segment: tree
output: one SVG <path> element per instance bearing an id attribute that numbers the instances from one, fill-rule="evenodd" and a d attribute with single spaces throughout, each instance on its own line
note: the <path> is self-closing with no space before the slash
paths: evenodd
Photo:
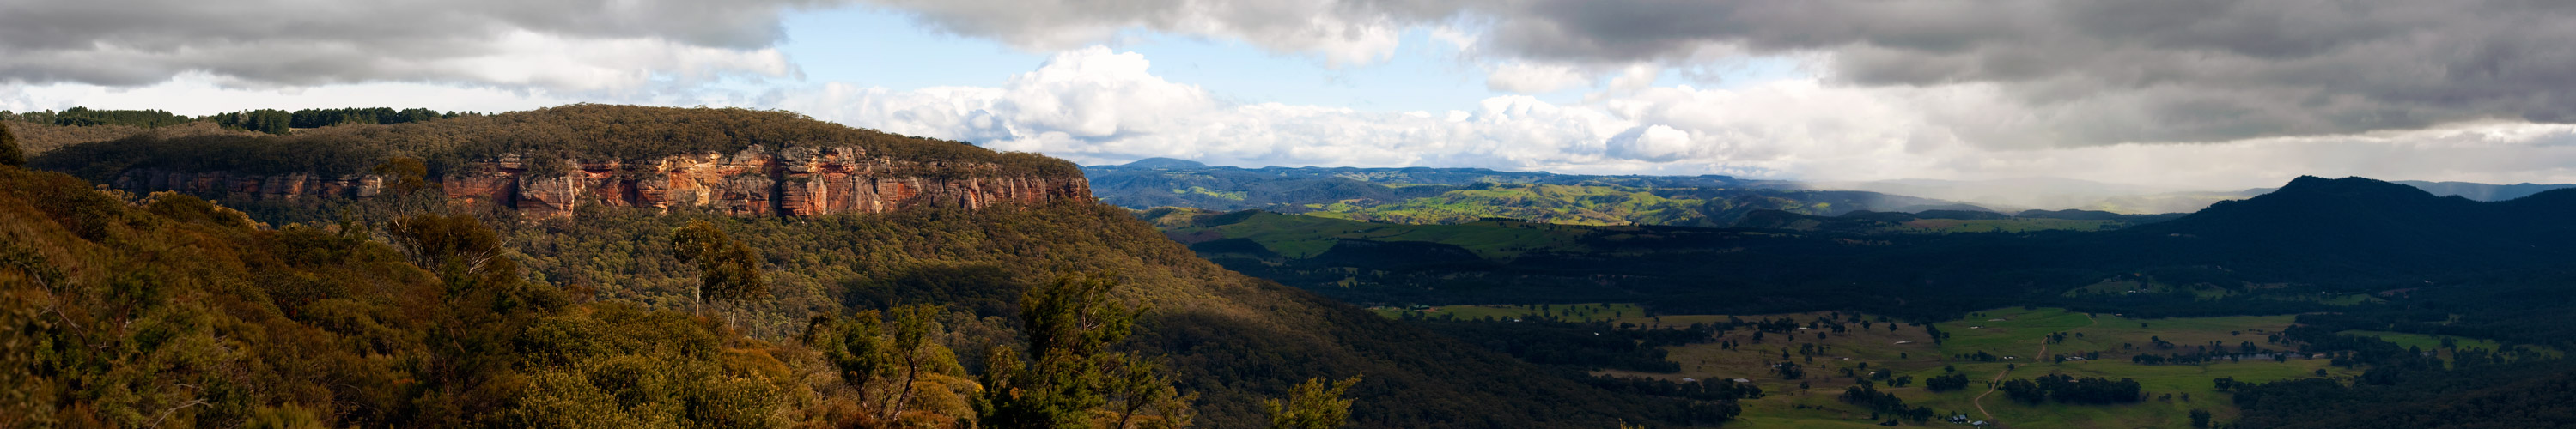
<path id="1" fill-rule="evenodd" d="M 1158 418 L 1144 422 L 1144 428 L 1172 428 L 1187 427 L 1192 416 L 1189 406 L 1197 397 L 1196 393 L 1180 394 L 1167 377 L 1161 364 L 1141 359 L 1132 359 L 1117 378 L 1112 380 L 1113 386 L 1111 391 L 1117 403 L 1118 420 L 1112 429 L 1128 429 L 1137 416 L 1150 410 L 1159 413 Z"/>
<path id="2" fill-rule="evenodd" d="M 807 344 L 823 352 L 825 360 L 840 372 L 842 380 L 862 394 L 860 399 L 864 402 L 865 387 L 891 366 L 889 352 L 892 348 L 883 337 L 881 315 L 876 310 L 864 310 L 847 317 L 818 316 L 810 323 L 804 339 Z"/>
<path id="3" fill-rule="evenodd" d="M 383 181 L 382 185 L 387 195 L 398 196 L 405 196 L 417 191 L 428 189 L 434 186 L 427 178 L 428 169 L 421 159 L 409 157 L 394 157 L 370 169 L 370 173 L 381 177 Z"/>
<path id="4" fill-rule="evenodd" d="M 767 292 L 767 280 L 759 269 L 759 256 L 745 244 L 732 240 L 723 230 L 704 220 L 693 220 L 687 225 L 674 231 L 672 241 L 673 257 L 683 263 L 695 263 L 701 271 L 701 279 L 696 298 L 702 306 L 710 299 L 736 301 L 755 298 Z"/>
<path id="5" fill-rule="evenodd" d="M 25 156 L 18 144 L 14 135 L 5 123 L 0 123 L 0 165 L 21 166 L 25 165 Z"/>
<path id="6" fill-rule="evenodd" d="M 931 304 L 917 304 L 897 308 L 892 343 L 896 356 L 895 361 L 900 364 L 904 375 L 898 392 L 892 399 L 884 414 L 886 419 L 891 420 L 900 415 L 911 396 L 924 367 L 930 365 L 930 361 L 945 356 L 947 352 L 930 337 L 939 329 L 932 319 L 946 312 L 943 307 Z"/>
<path id="7" fill-rule="evenodd" d="M 1179 427 L 1189 420 L 1187 401 L 1195 395 L 1179 395 L 1160 374 L 1159 368 L 1129 354 L 1107 350 L 1133 333 L 1136 318 L 1142 311 L 1111 299 L 1111 292 L 1120 284 L 1111 273 L 1085 273 L 1059 277 L 1054 282 L 1029 289 L 1022 294 L 1020 315 L 1032 355 L 1027 363 L 1009 347 L 996 347 L 988 356 L 983 380 L 986 394 L 977 405 L 983 425 L 992 427 L 1073 429 L 1092 427 L 1097 411 L 1115 415 L 1120 426 L 1138 421 L 1139 413 L 1150 408 L 1159 414 L 1143 421 L 1150 427 Z M 1114 398 L 1117 408 L 1105 410 Z"/>
<path id="8" fill-rule="evenodd" d="M 2201 409 L 2194 409 L 2189 411 L 2189 417 L 2192 428 L 2209 428 L 2213 417 L 2211 412 Z"/>
<path id="9" fill-rule="evenodd" d="M 1275 429 L 1327 429 L 1341 427 L 1347 420 L 1352 399 L 1343 397 L 1349 388 L 1359 381 L 1360 377 L 1354 376 L 1327 385 L 1321 378 L 1310 379 L 1294 388 L 1285 402 L 1275 399 L 1264 401 L 1264 408 L 1271 418 L 1271 427 Z"/>

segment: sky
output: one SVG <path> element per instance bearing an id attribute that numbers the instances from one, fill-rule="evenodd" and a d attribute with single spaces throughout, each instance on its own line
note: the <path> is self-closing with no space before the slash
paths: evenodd
<path id="1" fill-rule="evenodd" d="M 2516 0 L 2178 0 L 2132 1 L 2017 0 L 761 0 L 709 2 L 675 0 L 85 1 L 0 0 L 0 109 L 149 108 L 194 115 L 267 108 L 385 107 L 497 112 L 581 102 L 782 109 L 852 126 L 956 140 L 1098 164 L 1165 156 L 1235 166 L 1436 166 L 1606 174 L 1724 175 L 1809 181 L 2075 179 L 2177 190 L 2275 186 L 2299 175 L 2504 183 L 2576 183 L 2576 42 L 2576 2 Z"/>

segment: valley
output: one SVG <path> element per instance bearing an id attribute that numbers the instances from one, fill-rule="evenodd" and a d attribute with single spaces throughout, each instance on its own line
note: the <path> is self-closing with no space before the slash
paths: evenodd
<path id="1" fill-rule="evenodd" d="M 0 0 L 0 429 L 246 428 L 673 429 L 2576 429 L 2576 43 L 2576 1 L 1189 0 L 1181 1 L 874 0 L 336 1 L 129 2 Z"/>

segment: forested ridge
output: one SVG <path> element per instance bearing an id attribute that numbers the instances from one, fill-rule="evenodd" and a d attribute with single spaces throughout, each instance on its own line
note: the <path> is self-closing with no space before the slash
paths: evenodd
<path id="1" fill-rule="evenodd" d="M 134 168 L 261 173 L 357 174 L 397 156 L 423 160 L 433 178 L 474 172 L 473 163 L 508 155 L 524 156 L 531 165 L 564 165 L 566 161 L 651 161 L 670 156 L 712 153 L 731 155 L 756 147 L 769 152 L 789 148 L 849 147 L 864 150 L 868 155 L 919 162 L 968 162 L 997 164 L 1006 172 L 1050 177 L 1079 177 L 1080 171 L 1071 163 L 1031 154 L 992 151 L 961 142 L 912 137 L 844 126 L 781 111 L 576 104 L 529 111 L 386 123 L 347 122 L 280 135 L 253 133 L 142 133 L 96 144 L 63 145 L 32 157 L 31 167 L 66 172 L 101 183 Z"/>

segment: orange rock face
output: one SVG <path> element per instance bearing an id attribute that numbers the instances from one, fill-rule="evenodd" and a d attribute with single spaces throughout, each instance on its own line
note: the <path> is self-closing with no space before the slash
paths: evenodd
<path id="1" fill-rule="evenodd" d="M 516 155 L 479 162 L 474 172 L 454 175 L 438 183 L 441 192 L 461 204 L 498 204 L 537 217 L 565 217 L 586 205 L 659 208 L 704 207 L 739 216 L 815 216 L 849 212 L 878 213 L 917 207 L 980 209 L 1002 204 L 1034 204 L 1064 199 L 1089 200 L 1088 182 L 1079 177 L 1040 177 L 1035 175 L 1004 173 L 999 165 L 984 163 L 920 162 L 873 157 L 856 148 L 790 148 L 773 153 L 754 147 L 732 155 L 713 153 L 669 157 L 649 162 L 575 161 L 570 172 L 542 175 L 529 172 Z M 318 177 L 308 174 L 260 176 L 213 172 L 176 172 L 138 170 L 125 172 L 112 186 L 136 192 L 171 191 L 277 200 L 366 197 L 382 193 L 383 179 L 373 176 Z"/>

